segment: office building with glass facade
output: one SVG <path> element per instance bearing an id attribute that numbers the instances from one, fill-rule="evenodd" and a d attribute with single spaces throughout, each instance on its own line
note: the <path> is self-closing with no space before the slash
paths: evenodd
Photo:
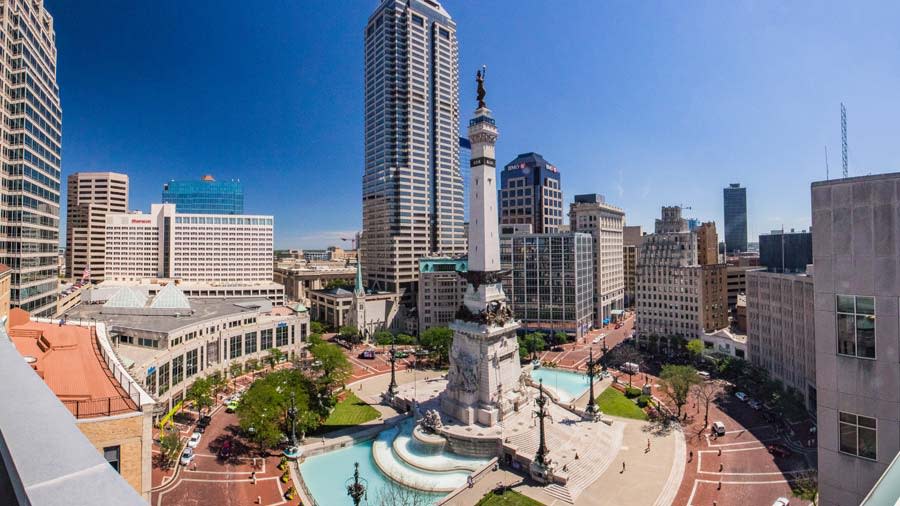
<path id="1" fill-rule="evenodd" d="M 11 304 L 37 315 L 49 315 L 55 311 L 58 291 L 58 257 L 60 218 L 61 110 L 57 80 L 57 52 L 53 19 L 41 0 L 7 0 L 0 11 L 0 36 L 4 42 L 5 56 L 0 63 L 4 97 L 4 121 L 0 124 L 4 179 L 0 194 L 3 204 L 0 216 L 0 262 L 11 267 Z"/>
<path id="2" fill-rule="evenodd" d="M 747 228 L 747 213 L 746 188 L 741 187 L 739 183 L 733 183 L 723 190 L 724 210 L 724 222 L 725 228 L 724 235 L 726 247 L 728 252 L 746 252 L 748 247 L 747 240 L 748 235 Z"/>
<path id="3" fill-rule="evenodd" d="M 508 163 L 500 173 L 499 207 L 501 224 L 531 224 L 534 233 L 555 233 L 560 231 L 560 227 L 563 223 L 563 210 L 561 184 L 559 170 L 537 153 L 530 152 L 518 155 L 516 159 Z"/>
<path id="4" fill-rule="evenodd" d="M 200 180 L 186 181 L 180 181 L 172 180 L 164 185 L 162 195 L 162 204 L 175 204 L 181 213 L 192 214 L 223 214 L 234 215 L 243 214 L 244 204 L 244 196 L 242 184 L 237 180 L 225 181 L 216 181 L 211 175 L 205 175 Z"/>
<path id="5" fill-rule="evenodd" d="M 464 220 L 467 224 L 469 220 L 469 184 L 471 172 L 470 161 L 471 163 L 471 143 L 466 137 L 460 137 L 459 141 L 460 153 L 460 173 L 463 183 L 464 213 Z"/>
<path id="6" fill-rule="evenodd" d="M 594 269 L 593 236 L 583 233 L 557 233 L 553 234 L 516 234 L 500 236 L 501 269 L 512 271 L 512 275 L 503 279 L 503 289 L 511 305 L 515 317 L 521 321 L 523 329 L 550 332 L 564 331 L 579 338 L 591 329 L 593 321 Z"/>
<path id="7" fill-rule="evenodd" d="M 759 235 L 760 259 L 760 265 L 765 267 L 770 272 L 802 273 L 806 271 L 807 264 L 812 264 L 812 233 L 804 231 L 799 232 L 774 230 L 769 234 Z"/>

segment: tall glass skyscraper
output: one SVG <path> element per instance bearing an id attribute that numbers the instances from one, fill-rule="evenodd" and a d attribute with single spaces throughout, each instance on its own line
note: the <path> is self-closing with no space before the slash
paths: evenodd
<path id="1" fill-rule="evenodd" d="M 724 232 L 725 244 L 728 252 L 743 252 L 747 251 L 747 239 L 748 235 L 747 226 L 747 217 L 746 188 L 741 187 L 739 183 L 733 183 L 723 190 L 724 194 Z"/>
<path id="2" fill-rule="evenodd" d="M 463 181 L 464 216 L 464 221 L 469 222 L 469 189 L 471 170 L 470 164 L 471 162 L 471 143 L 466 137 L 460 137 L 459 141 L 460 151 L 460 175 Z"/>
<path id="3" fill-rule="evenodd" d="M 463 182 L 459 169 L 459 140 L 458 51 L 455 23 L 440 4 L 433 0 L 382 0 L 365 26 L 365 167 L 363 179 L 363 230 L 361 250 L 364 273 L 368 286 L 389 291 L 414 291 L 419 276 L 418 259 L 431 255 L 452 255 L 465 253 Z"/>
<path id="4" fill-rule="evenodd" d="M 61 145 L 61 108 L 57 80 L 57 53 L 53 18 L 40 1 L 6 0 L 0 8 L 0 36 L 4 42 L 5 53 L 0 65 L 4 96 L 4 121 L 0 124 L 4 179 L 0 194 L 3 204 L 0 220 L 0 261 L 11 268 L 11 304 L 38 315 L 50 315 L 55 312 L 58 292 L 58 269 Z"/>
<path id="5" fill-rule="evenodd" d="M 244 204 L 244 197 L 242 185 L 239 181 L 216 181 L 211 175 L 205 175 L 200 180 L 190 181 L 170 181 L 164 185 L 162 195 L 162 203 L 168 203 L 175 204 L 178 212 L 184 214 L 243 214 Z"/>

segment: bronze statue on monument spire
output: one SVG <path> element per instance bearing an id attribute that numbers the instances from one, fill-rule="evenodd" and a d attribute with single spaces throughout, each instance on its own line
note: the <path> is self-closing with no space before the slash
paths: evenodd
<path id="1" fill-rule="evenodd" d="M 484 99 L 486 95 L 486 92 L 484 86 L 484 81 L 486 74 L 486 65 L 483 65 L 481 70 L 477 71 L 476 75 L 478 108 L 486 108 L 486 104 Z"/>

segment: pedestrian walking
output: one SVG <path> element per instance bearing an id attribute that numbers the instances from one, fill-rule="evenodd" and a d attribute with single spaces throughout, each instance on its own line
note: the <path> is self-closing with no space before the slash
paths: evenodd
<path id="1" fill-rule="evenodd" d="M 722 455 L 722 451 L 720 447 L 718 450 L 718 456 L 721 456 Z"/>
<path id="2" fill-rule="evenodd" d="M 256 485 L 257 481 L 256 475 L 256 471 L 253 471 L 251 475 L 252 484 L 255 485 Z"/>
<path id="3" fill-rule="evenodd" d="M 692 460 L 693 455 L 693 451 L 691 450 L 690 449 L 689 456 L 689 462 L 693 461 Z"/>
<path id="4" fill-rule="evenodd" d="M 626 464 L 624 460 L 622 463 L 622 469 L 621 473 L 624 473 L 626 469 Z"/>

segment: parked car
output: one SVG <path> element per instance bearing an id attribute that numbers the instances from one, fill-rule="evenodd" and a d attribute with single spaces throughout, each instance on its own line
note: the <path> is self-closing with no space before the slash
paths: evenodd
<path id="1" fill-rule="evenodd" d="M 195 456 L 193 448 L 189 447 L 186 447 L 183 452 L 180 459 L 180 465 L 187 466 L 194 460 Z"/>
<path id="2" fill-rule="evenodd" d="M 788 498 L 783 497 L 779 497 L 773 504 L 772 506 L 789 506 L 790 502 Z"/>
<path id="3" fill-rule="evenodd" d="M 230 413 L 234 413 L 236 410 L 238 406 L 238 402 L 233 400 L 226 405 L 226 412 Z"/>
<path id="4" fill-rule="evenodd" d="M 199 432 L 195 431 L 191 436 L 188 441 L 187 446 L 190 448 L 196 448 L 199 444 L 200 441 L 203 435 Z"/>
<path id="5" fill-rule="evenodd" d="M 620 329 L 623 325 L 622 323 L 618 323 L 615 325 L 615 329 Z"/>
<path id="6" fill-rule="evenodd" d="M 758 400 L 754 399 L 749 399 L 748 404 L 752 409 L 757 410 L 761 409 L 762 405 Z"/>
<path id="7" fill-rule="evenodd" d="M 710 375 L 708 372 L 704 371 L 697 371 L 697 375 L 706 380 L 710 379 Z"/>
<path id="8" fill-rule="evenodd" d="M 771 454 L 777 457 L 784 458 L 788 457 L 793 453 L 787 448 L 779 444 L 769 444 L 766 448 Z"/>
<path id="9" fill-rule="evenodd" d="M 748 396 L 743 392 L 739 391 L 734 394 L 736 398 L 738 398 L 741 402 L 745 402 L 748 400 Z"/>
<path id="10" fill-rule="evenodd" d="M 363 359 L 375 359 L 376 354 L 374 349 L 367 349 L 363 351 L 358 355 L 358 358 Z"/>
<path id="11" fill-rule="evenodd" d="M 553 346 L 550 351 L 555 352 L 563 352 L 564 350 L 564 348 L 560 346 Z"/>
<path id="12" fill-rule="evenodd" d="M 409 353 L 405 351 L 396 351 L 395 353 L 395 357 L 399 359 L 400 358 L 405 358 L 409 357 Z"/>
<path id="13" fill-rule="evenodd" d="M 715 421 L 712 425 L 712 429 L 711 429 L 714 434 L 718 436 L 724 436 L 726 432 L 725 427 L 723 422 L 719 421 Z"/>
<path id="14" fill-rule="evenodd" d="M 211 416 L 207 415 L 203 415 L 205 416 L 201 416 L 196 427 L 205 429 L 210 424 L 211 420 Z"/>
<path id="15" fill-rule="evenodd" d="M 634 374 L 638 374 L 640 372 L 640 368 L 639 364 L 630 362 L 625 362 L 620 368 L 620 370 Z"/>

